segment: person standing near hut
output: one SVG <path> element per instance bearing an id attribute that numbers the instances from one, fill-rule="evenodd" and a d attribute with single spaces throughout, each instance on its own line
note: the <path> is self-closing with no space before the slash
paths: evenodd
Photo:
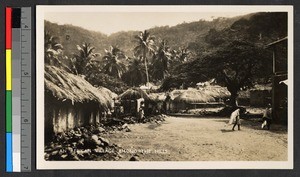
<path id="1" fill-rule="evenodd" d="M 142 122 L 142 121 L 144 117 L 144 111 L 145 103 L 143 98 L 140 98 L 136 100 L 136 104 L 137 114 L 138 122 Z"/>
<path id="2" fill-rule="evenodd" d="M 263 123 L 262 123 L 261 127 L 263 130 L 266 125 L 267 127 L 267 129 L 270 130 L 270 128 L 272 121 L 272 109 L 271 104 L 268 104 L 268 106 L 264 112 L 263 115 L 262 120 L 263 118 Z"/>
<path id="3" fill-rule="evenodd" d="M 139 117 L 138 121 L 141 122 L 143 121 L 144 117 L 144 109 L 145 105 L 144 107 L 144 102 L 143 100 L 140 104 L 139 112 L 138 113 Z"/>
<path id="4" fill-rule="evenodd" d="M 240 120 L 240 108 L 237 109 L 231 113 L 230 120 L 229 119 L 229 124 L 234 124 L 232 128 L 233 132 L 234 130 L 236 125 L 238 125 L 238 130 L 240 130 L 241 121 Z"/>

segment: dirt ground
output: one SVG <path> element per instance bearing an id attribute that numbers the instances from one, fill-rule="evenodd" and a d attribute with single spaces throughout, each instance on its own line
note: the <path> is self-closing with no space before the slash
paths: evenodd
<path id="1" fill-rule="evenodd" d="M 122 160 L 128 161 L 133 155 L 137 155 L 140 161 L 287 161 L 287 130 L 283 127 L 274 125 L 271 131 L 260 129 L 260 122 L 256 121 L 242 120 L 241 131 L 231 131 L 232 125 L 227 125 L 228 118 L 209 118 L 167 117 L 165 121 L 161 123 L 133 124 L 128 126 L 132 132 L 116 132 L 107 135 L 111 143 L 115 143 L 123 148 L 120 152 Z"/>

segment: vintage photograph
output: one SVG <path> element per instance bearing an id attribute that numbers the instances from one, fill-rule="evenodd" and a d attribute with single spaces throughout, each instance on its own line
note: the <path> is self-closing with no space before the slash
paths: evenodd
<path id="1" fill-rule="evenodd" d="M 38 169 L 228 169 L 293 169 L 293 6 L 37 6 L 36 24 L 37 28 L 37 163 Z"/>

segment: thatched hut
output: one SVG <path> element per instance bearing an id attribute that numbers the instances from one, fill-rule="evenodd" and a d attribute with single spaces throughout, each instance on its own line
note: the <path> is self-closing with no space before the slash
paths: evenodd
<path id="1" fill-rule="evenodd" d="M 206 104 L 210 102 L 215 102 L 215 99 L 211 96 L 202 92 L 195 90 L 187 90 L 181 94 L 175 98 L 174 97 L 173 104 L 174 110 L 175 112 L 181 110 L 196 108 L 200 105 L 200 106 Z"/>
<path id="2" fill-rule="evenodd" d="M 109 100 L 111 107 L 114 108 L 115 104 L 115 99 L 117 99 L 118 95 L 110 90 L 104 87 L 100 86 L 101 87 L 97 87 L 98 91 L 101 92 L 104 97 Z"/>
<path id="3" fill-rule="evenodd" d="M 50 66 L 46 65 L 45 70 L 45 136 L 50 138 L 53 133 L 55 134 L 61 132 L 71 129 L 77 126 L 81 126 L 95 123 L 100 121 L 100 118 L 103 112 L 107 110 L 111 107 L 111 98 L 100 90 L 94 87 L 90 84 L 83 78 L 79 76 L 71 74 L 65 71 L 54 66 Z"/>
<path id="4" fill-rule="evenodd" d="M 153 111 L 148 109 L 152 109 L 152 101 L 146 92 L 139 88 L 130 88 L 120 95 L 118 97 L 121 101 L 121 105 L 123 106 L 124 110 L 124 115 L 136 115 L 137 111 L 137 100 L 141 98 L 143 98 L 145 101 L 145 106 L 144 110 L 146 115 L 147 115 Z"/>
<path id="5" fill-rule="evenodd" d="M 166 109 L 165 103 L 167 96 L 165 93 L 150 93 L 149 96 L 151 100 L 155 102 L 156 106 L 155 104 L 155 108 L 158 112 L 159 113 L 164 113 Z"/>
<path id="6" fill-rule="evenodd" d="M 227 89 L 226 87 L 222 87 L 217 85 L 213 85 L 213 86 L 210 85 L 205 87 L 199 88 L 199 91 L 203 93 L 213 97 L 216 101 L 221 102 L 225 99 L 230 97 L 230 93 Z"/>

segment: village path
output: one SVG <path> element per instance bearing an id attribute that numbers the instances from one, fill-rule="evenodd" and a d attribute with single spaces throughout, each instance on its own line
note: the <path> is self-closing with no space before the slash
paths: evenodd
<path id="1" fill-rule="evenodd" d="M 139 124 L 128 125 L 132 132 L 117 132 L 107 135 L 111 142 L 119 145 L 125 150 L 120 153 L 122 158 L 118 160 L 128 160 L 136 153 L 140 161 L 236 161 L 242 161 L 246 160 L 253 161 L 283 161 L 287 160 L 287 130 L 274 130 L 273 131 L 261 130 L 259 122 L 255 122 L 243 120 L 242 124 L 241 131 L 231 131 L 232 125 L 225 125 L 229 118 L 189 118 L 167 117 L 165 121 L 159 124 L 155 123 Z"/>

